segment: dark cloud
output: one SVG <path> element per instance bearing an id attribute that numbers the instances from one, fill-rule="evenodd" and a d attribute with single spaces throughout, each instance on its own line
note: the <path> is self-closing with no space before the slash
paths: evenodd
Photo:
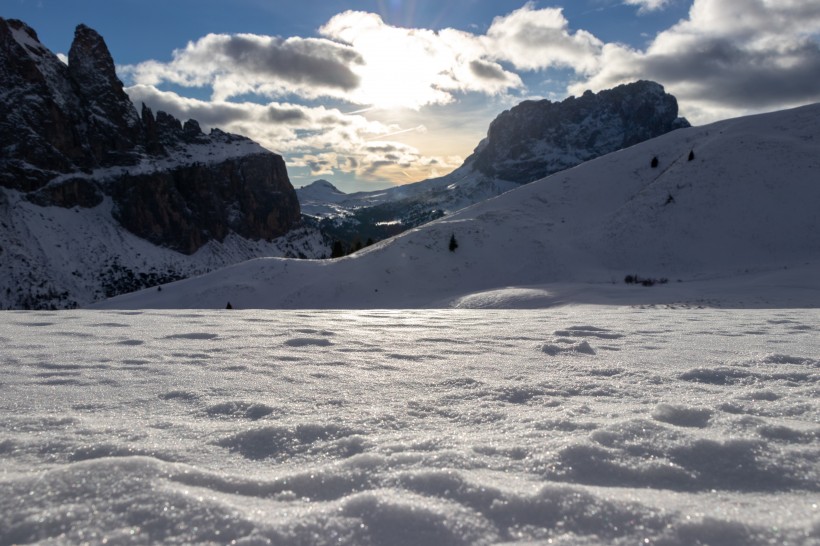
<path id="1" fill-rule="evenodd" d="M 284 108 L 272 106 L 268 106 L 267 111 L 268 120 L 281 123 L 303 123 L 308 121 L 308 117 L 303 110 L 295 108 Z"/>
<path id="2" fill-rule="evenodd" d="M 389 144 L 379 143 L 381 144 L 368 144 L 366 147 L 367 151 L 375 153 L 381 153 L 385 154 L 393 152 L 401 151 L 401 149 L 397 146 Z"/>
<path id="3" fill-rule="evenodd" d="M 478 77 L 482 79 L 504 81 L 507 79 L 507 75 L 499 65 L 479 60 L 472 60 L 469 65 L 471 72 Z"/>
<path id="4" fill-rule="evenodd" d="M 349 47 L 325 40 L 292 38 L 286 40 L 279 38 L 264 40 L 257 37 L 239 35 L 209 42 L 210 53 L 223 56 L 231 63 L 234 69 L 277 78 L 296 84 L 313 85 L 342 89 L 347 91 L 357 88 L 361 79 L 349 68 L 353 64 L 361 64 L 363 60 L 359 54 Z"/>
<path id="5" fill-rule="evenodd" d="M 726 106 L 748 108 L 764 108 L 781 104 L 820 100 L 820 44 L 807 42 L 785 53 L 766 51 L 752 51 L 738 47 L 727 40 L 712 40 L 701 44 L 689 52 L 672 55 L 652 56 L 643 59 L 641 74 L 666 85 L 685 84 L 688 89 L 685 94 L 706 102 Z"/>

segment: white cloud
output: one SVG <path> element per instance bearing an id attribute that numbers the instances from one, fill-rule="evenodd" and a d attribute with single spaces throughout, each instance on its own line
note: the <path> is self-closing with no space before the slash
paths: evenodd
<path id="1" fill-rule="evenodd" d="M 137 84 L 154 85 L 167 82 L 189 87 L 212 87 L 214 100 L 222 100 L 248 93 L 271 97 L 283 96 L 292 93 L 308 98 L 325 96 L 342 97 L 360 85 L 359 77 L 351 69 L 362 62 L 360 55 L 350 47 L 329 40 L 293 37 L 286 39 L 248 34 L 227 35 L 221 34 L 210 34 L 194 42 L 190 42 L 184 49 L 173 51 L 173 61 L 166 63 L 150 61 L 120 68 L 122 72 Z"/>
<path id="2" fill-rule="evenodd" d="M 420 108 L 426 105 L 452 103 L 459 93 L 475 92 L 490 95 L 499 95 L 524 87 L 521 77 L 503 65 L 509 63 L 519 70 L 537 70 L 555 67 L 571 67 L 583 73 L 594 71 L 602 43 L 590 33 L 580 30 L 573 33 L 560 8 L 535 9 L 531 2 L 504 17 L 496 17 L 485 36 L 449 28 L 438 31 L 391 26 L 374 13 L 346 11 L 331 18 L 319 31 L 323 38 L 277 38 L 247 34 L 233 35 L 210 34 L 173 53 L 173 60 L 168 63 L 149 61 L 123 68 L 121 73 L 135 83 L 156 86 L 165 82 L 192 87 L 211 87 L 214 100 L 224 100 L 250 93 L 270 98 L 294 95 L 304 99 L 331 97 L 362 105 L 373 105 L 383 108 Z"/>
<path id="3" fill-rule="evenodd" d="M 671 3 L 671 0 L 624 0 L 624 4 L 629 5 L 639 6 L 639 13 L 642 13 L 659 10 L 664 8 Z"/>
<path id="4" fill-rule="evenodd" d="M 533 70 L 557 67 L 570 67 L 581 73 L 590 73 L 597 69 L 599 55 L 603 43 L 590 33 L 580 29 L 574 33 L 569 32 L 569 23 L 560 8 L 535 9 L 531 1 L 521 8 L 505 16 L 495 18 L 484 39 L 487 51 L 497 60 L 508 61 L 520 70 Z"/>
<path id="5" fill-rule="evenodd" d="M 489 94 L 496 94 L 523 86 L 520 76 L 506 70 L 499 64 L 488 59 L 486 49 L 476 35 L 452 29 L 437 31 L 402 28 L 388 25 L 377 14 L 352 11 L 348 11 L 335 16 L 319 30 L 325 37 L 348 44 L 361 55 L 363 62 L 353 69 L 361 79 L 361 85 L 350 93 L 348 99 L 355 103 L 376 105 L 383 108 L 400 107 L 416 109 L 428 104 L 446 104 L 454 101 L 454 93 L 471 91 Z"/>
<path id="6" fill-rule="evenodd" d="M 599 71 L 584 81 L 570 87 L 571 92 L 577 94 L 586 89 L 600 90 L 638 79 L 652 79 L 661 83 L 678 98 L 684 114 L 697 123 L 712 121 L 723 117 L 820 101 L 820 42 L 820 3 L 795 0 L 695 0 L 686 19 L 659 34 L 645 51 L 639 51 L 616 43 L 603 46 Z"/>
<path id="7" fill-rule="evenodd" d="M 695 123 L 820 100 L 820 3 L 801 0 L 694 0 L 688 18 L 659 33 L 645 50 L 617 43 L 605 43 L 583 29 L 572 29 L 561 8 L 537 9 L 532 1 L 494 20 L 485 34 L 447 28 L 438 31 L 391 26 L 376 14 L 349 10 L 333 17 L 319 29 L 320 38 L 281 38 L 246 34 L 236 35 L 210 34 L 174 52 L 170 63 L 151 61 L 123 68 L 123 77 L 137 84 L 128 90 L 132 97 L 182 118 L 196 118 L 206 127 L 218 126 L 248 136 L 287 156 L 289 165 L 309 169 L 312 174 L 350 173 L 362 179 L 402 182 L 444 174 L 461 163 L 457 156 L 431 153 L 445 141 L 439 124 L 434 134 L 421 138 L 421 108 L 444 115 L 444 105 L 481 95 L 497 98 L 496 104 L 519 102 L 511 91 L 528 93 L 519 73 L 562 68 L 574 70 L 577 80 L 566 89 L 576 95 L 587 89 L 600 90 L 640 79 L 657 80 L 679 99 L 682 113 Z M 156 89 L 166 83 L 187 87 L 210 89 L 211 102 L 190 99 Z M 298 104 L 326 98 L 366 107 L 353 114 L 344 114 L 337 109 Z M 663 8 L 674 0 L 618 0 L 637 6 L 644 12 Z M 248 94 L 263 98 L 266 104 L 230 101 Z"/>
<path id="8" fill-rule="evenodd" d="M 426 156 L 414 147 L 398 142 L 390 141 L 389 137 L 408 131 L 423 132 L 427 130 L 423 125 L 405 129 L 398 125 L 369 120 L 362 115 L 343 113 L 337 109 L 288 103 L 272 102 L 264 105 L 252 102 L 205 101 L 183 97 L 173 92 L 159 90 L 153 86 L 137 85 L 125 89 L 135 104 L 145 103 L 155 111 L 164 111 L 182 120 L 197 119 L 205 131 L 216 126 L 227 131 L 245 135 L 272 150 L 285 156 L 289 167 L 304 167 L 310 169 L 311 176 L 330 175 L 337 173 L 355 174 L 361 181 L 408 182 L 441 175 L 460 165 L 463 159 L 459 157 Z"/>

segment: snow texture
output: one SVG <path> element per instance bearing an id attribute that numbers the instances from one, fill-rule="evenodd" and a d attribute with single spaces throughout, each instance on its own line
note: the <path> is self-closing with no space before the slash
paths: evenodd
<path id="1" fill-rule="evenodd" d="M 205 543 L 256 545 L 428 545 L 506 544 L 813 545 L 820 543 L 820 403 L 820 315 L 817 310 L 715 310 L 576 306 L 550 310 L 284 311 L 129 311 L 4 312 L 0 326 L 0 464 L 0 544 Z"/>

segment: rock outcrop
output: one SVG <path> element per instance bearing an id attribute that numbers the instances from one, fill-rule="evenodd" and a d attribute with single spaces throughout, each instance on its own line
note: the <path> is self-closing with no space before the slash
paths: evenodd
<path id="1" fill-rule="evenodd" d="M 547 100 L 525 101 L 498 116 L 490 125 L 487 136 L 465 163 L 485 175 L 518 183 L 528 183 L 602 155 L 616 151 L 689 125 L 685 119 L 678 117 L 678 106 L 675 97 L 666 93 L 661 85 L 648 81 L 639 81 L 596 93 L 588 91 L 580 97 L 570 97 L 560 103 Z"/>
<path id="2" fill-rule="evenodd" d="M 191 255 L 210 240 L 222 241 L 231 233 L 253 240 L 268 240 L 285 234 L 301 220 L 299 204 L 282 159 L 248 139 L 214 129 L 206 136 L 196 121 L 181 122 L 165 112 L 154 113 L 146 106 L 138 113 L 116 75 L 114 62 L 101 35 L 84 25 L 78 26 L 68 56 L 68 66 L 41 44 L 34 30 L 21 21 L 0 19 L 0 185 L 24 193 L 29 201 L 41 206 L 96 207 L 108 196 L 113 200 L 113 214 L 127 230 L 158 245 Z"/>

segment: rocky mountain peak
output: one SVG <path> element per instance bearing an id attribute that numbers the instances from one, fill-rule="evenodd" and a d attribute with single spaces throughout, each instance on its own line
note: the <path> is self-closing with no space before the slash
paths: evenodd
<path id="1" fill-rule="evenodd" d="M 588 91 L 579 97 L 570 97 L 558 103 L 547 100 L 525 101 L 499 115 L 491 124 L 486 137 L 467 161 L 473 168 L 488 176 L 519 183 L 527 183 L 594 158 L 664 134 L 674 129 L 690 126 L 686 120 L 678 117 L 678 106 L 675 97 L 667 93 L 660 84 L 649 81 L 639 81 L 596 93 Z"/>
<path id="2" fill-rule="evenodd" d="M 76 27 L 74 38 L 68 54 L 70 72 L 76 80 L 113 87 L 122 86 L 116 75 L 115 66 L 113 59 L 104 40 L 100 34 L 85 25 L 81 24 Z"/>
<path id="3" fill-rule="evenodd" d="M 94 207 L 108 195 L 114 203 L 113 213 L 122 227 L 151 242 L 191 254 L 211 240 L 223 241 L 231 232 L 248 239 L 271 239 L 284 234 L 300 220 L 300 208 L 282 158 L 245 138 L 215 130 L 205 136 L 197 122 L 189 119 L 184 125 L 169 113 L 153 112 L 145 105 L 139 115 L 115 72 L 115 63 L 101 35 L 85 25 L 77 26 L 66 65 L 39 42 L 35 31 L 20 21 L 0 19 L 0 152 L 0 195 L 3 187 L 23 191 L 26 200 L 39 206 Z"/>
<path id="4" fill-rule="evenodd" d="M 68 54 L 68 68 L 70 77 L 79 95 L 92 115 L 89 121 L 110 145 L 106 151 L 97 146 L 92 151 L 102 164 L 117 164 L 128 160 L 123 153 L 132 148 L 140 139 L 141 134 L 140 119 L 135 108 L 123 88 L 123 84 L 117 76 L 113 59 L 102 36 L 94 30 L 82 24 L 77 26 L 74 39 Z"/>

